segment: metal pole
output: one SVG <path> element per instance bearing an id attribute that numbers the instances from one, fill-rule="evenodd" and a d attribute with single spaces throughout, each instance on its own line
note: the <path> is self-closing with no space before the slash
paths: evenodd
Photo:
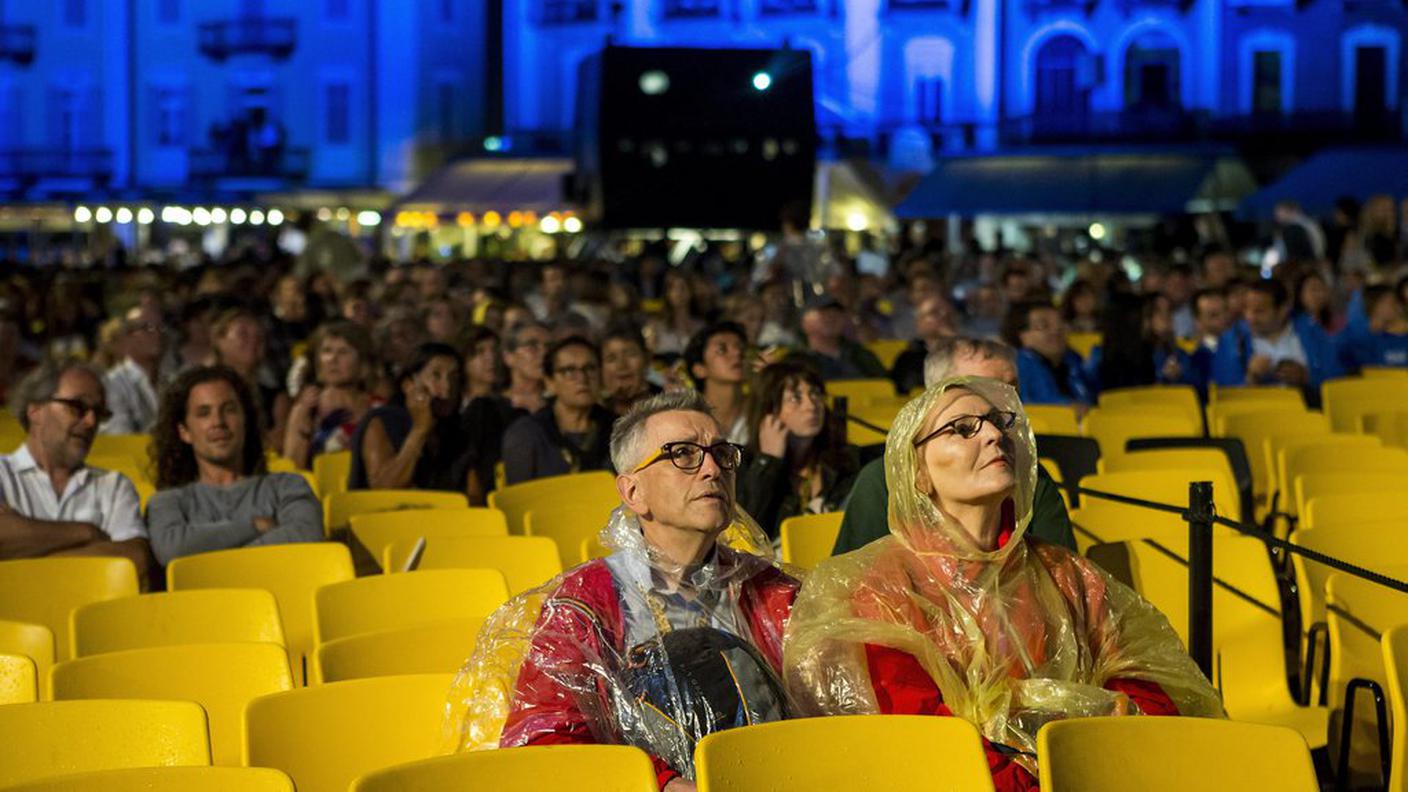
<path id="1" fill-rule="evenodd" d="M 1212 482 L 1201 481 L 1189 483 L 1189 511 L 1186 519 L 1189 524 L 1188 580 L 1189 612 L 1188 636 L 1190 656 L 1208 678 L 1212 678 L 1212 622 L 1213 612 L 1212 591 L 1213 575 L 1212 520 L 1214 513 Z"/>

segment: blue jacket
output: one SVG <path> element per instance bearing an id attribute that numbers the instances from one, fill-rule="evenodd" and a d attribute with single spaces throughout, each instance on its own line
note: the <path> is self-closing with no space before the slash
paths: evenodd
<path id="1" fill-rule="evenodd" d="M 1090 405 L 1095 404 L 1098 388 L 1091 378 L 1081 358 L 1073 351 L 1067 350 L 1063 359 L 1067 372 L 1066 383 L 1070 396 L 1064 394 L 1058 386 L 1054 370 L 1038 353 L 1029 349 L 1020 349 L 1017 355 L 1017 364 L 1021 401 L 1027 404 L 1065 404 L 1080 403 Z"/>
<path id="2" fill-rule="evenodd" d="M 1306 390 L 1309 403 L 1318 405 L 1320 385 L 1324 380 L 1342 376 L 1344 372 L 1335 338 L 1326 332 L 1308 316 L 1303 315 L 1292 318 L 1291 323 L 1306 354 L 1309 374 Z M 1222 386 L 1246 385 L 1246 368 L 1252 356 L 1252 338 L 1250 329 L 1245 320 L 1240 320 L 1224 333 L 1219 342 L 1212 366 L 1212 380 Z"/>
<path id="3" fill-rule="evenodd" d="M 1408 367 L 1408 335 L 1371 331 L 1361 289 L 1353 295 L 1347 308 L 1345 329 L 1337 337 L 1341 363 L 1348 372 L 1356 372 L 1365 366 L 1389 366 Z"/>

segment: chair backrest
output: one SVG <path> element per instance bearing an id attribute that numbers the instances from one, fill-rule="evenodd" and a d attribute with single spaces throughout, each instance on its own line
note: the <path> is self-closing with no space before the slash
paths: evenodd
<path id="1" fill-rule="evenodd" d="M 323 585 L 354 579 L 353 561 L 346 546 L 338 543 L 324 542 L 244 548 L 193 555 L 174 560 L 167 568 L 168 588 L 173 591 L 210 588 L 257 587 L 271 592 L 277 601 L 291 664 L 299 670 L 314 648 L 314 620 L 313 593 Z"/>
<path id="2" fill-rule="evenodd" d="M 317 490 L 320 498 L 325 499 L 334 494 L 346 492 L 351 468 L 351 451 L 346 451 L 321 453 L 312 459 L 312 471 L 317 483 Z"/>
<path id="3" fill-rule="evenodd" d="M 1098 395 L 1098 405 L 1102 408 L 1141 408 L 1145 407 L 1174 408 L 1182 411 L 1201 426 L 1203 419 L 1203 414 L 1196 389 L 1189 385 L 1153 385 L 1155 386 L 1122 388 L 1103 391 Z"/>
<path id="4" fill-rule="evenodd" d="M 1382 484 L 1376 487 L 1373 482 L 1363 485 L 1371 488 L 1361 492 L 1353 490 L 1337 491 L 1332 486 L 1321 486 L 1321 477 L 1301 476 L 1297 482 L 1298 497 L 1304 498 L 1299 525 L 1301 530 L 1367 522 L 1396 520 L 1408 524 L 1408 477 L 1369 477 Z M 1344 476 L 1336 475 L 1332 478 L 1360 481 L 1360 477 L 1349 474 Z"/>
<path id="5" fill-rule="evenodd" d="M 904 715 L 862 715 L 786 720 L 714 732 L 699 741 L 695 750 L 696 774 L 700 792 L 740 792 L 763 789 L 785 792 L 820 789 L 992 790 L 993 784 L 976 727 L 962 719 Z"/>
<path id="6" fill-rule="evenodd" d="M 1064 719 L 1046 724 L 1037 734 L 1040 788 L 1046 792 L 1111 792 L 1137 789 L 1143 792 L 1171 792 L 1194 789 L 1218 790 L 1273 789 L 1288 792 L 1315 792 L 1319 789 L 1309 748 L 1301 735 L 1289 728 L 1206 718 L 1162 717 L 1100 717 Z"/>
<path id="7" fill-rule="evenodd" d="M 806 569 L 811 569 L 830 556 L 839 532 L 844 512 L 801 515 L 785 519 L 780 523 L 781 553 L 784 562 Z"/>
<path id="8" fill-rule="evenodd" d="M 292 689 L 293 683 L 286 654 L 280 645 L 269 643 L 206 643 L 119 651 L 86 657 L 59 664 L 54 670 L 54 693 L 56 700 L 117 698 L 190 700 L 201 704 L 208 716 L 213 762 L 220 765 L 239 766 L 243 753 L 244 715 L 247 704 L 259 696 Z"/>
<path id="9" fill-rule="evenodd" d="M 833 399 L 837 397 L 845 397 L 848 401 L 848 406 L 864 406 L 872 400 L 891 400 L 897 396 L 893 381 L 886 379 L 875 378 L 868 379 L 831 380 L 825 383 L 827 395 Z"/>
<path id="10" fill-rule="evenodd" d="M 1359 415 L 1359 432 L 1372 434 L 1380 438 L 1386 446 L 1390 446 L 1403 448 L 1408 447 L 1408 411 L 1400 400 L 1393 408 L 1383 409 L 1367 410 Z"/>
<path id="11" fill-rule="evenodd" d="M 136 595 L 139 591 L 136 569 L 129 559 L 114 557 L 50 557 L 0 562 L 0 618 L 43 625 L 52 632 L 55 642 L 55 659 L 64 660 L 74 657 L 70 619 L 75 608 L 91 603 Z"/>
<path id="12" fill-rule="evenodd" d="M 524 516 L 529 510 L 546 505 L 572 503 L 586 509 L 608 504 L 613 508 L 619 504 L 619 493 L 616 488 L 614 475 L 605 471 L 591 471 L 566 475 L 545 477 L 499 488 L 488 494 L 488 505 L 503 511 L 507 518 L 510 533 L 519 534 L 524 532 Z"/>
<path id="13" fill-rule="evenodd" d="M 1034 433 L 1057 435 L 1080 435 L 1079 424 L 1074 408 L 1066 405 L 1045 405 L 1034 404 L 1022 406 Z"/>
<path id="14" fill-rule="evenodd" d="M 117 456 L 130 458 L 140 468 L 147 469 L 151 463 L 150 448 L 153 441 L 151 434 L 98 434 L 94 438 L 88 454 L 101 457 L 108 456 Z M 153 477 L 148 473 L 147 478 Z"/>
<path id="15" fill-rule="evenodd" d="M 1379 439 L 1370 435 L 1332 435 L 1313 438 L 1295 438 L 1282 441 L 1275 439 L 1268 441 L 1274 451 L 1276 463 L 1276 486 L 1282 493 L 1282 508 L 1293 514 L 1299 514 L 1295 496 L 1295 481 L 1298 476 L 1326 473 L 1360 472 L 1371 473 L 1399 473 L 1408 476 L 1408 450 L 1383 448 Z"/>
<path id="16" fill-rule="evenodd" d="M 325 523 L 325 530 L 330 537 L 348 528 L 350 516 L 360 514 L 408 510 L 458 508 L 468 508 L 468 500 L 463 493 L 446 491 L 407 489 L 382 489 L 378 490 L 362 490 L 334 493 L 323 498 Z"/>
<path id="17" fill-rule="evenodd" d="M 51 700 L 49 675 L 55 659 L 55 641 L 53 633 L 50 629 L 42 625 L 23 622 L 0 620 L 0 653 L 19 655 L 29 658 L 35 665 L 39 700 Z"/>
<path id="18" fill-rule="evenodd" d="M 1078 545 L 1082 551 L 1093 544 L 1167 535 L 1187 537 L 1187 525 L 1178 514 L 1160 512 L 1090 496 L 1084 496 L 1079 507 L 1070 513 Z M 1237 504 L 1239 499 L 1235 485 L 1224 473 L 1194 468 L 1125 471 L 1086 476 L 1079 482 L 1081 486 L 1092 490 L 1145 499 L 1158 503 L 1187 506 L 1189 497 L 1189 483 L 1196 481 L 1213 481 L 1214 504 Z M 1224 533 L 1230 530 L 1217 527 L 1216 531 Z"/>
<path id="19" fill-rule="evenodd" d="M 79 657 L 121 650 L 197 643 L 268 642 L 283 646 L 284 639 L 276 602 L 272 594 L 262 589 L 207 589 L 147 594 L 91 604 L 77 609 L 73 616 L 75 654 Z"/>
<path id="20" fill-rule="evenodd" d="M 879 431 L 849 420 L 846 425 L 847 443 L 859 446 L 882 444 L 886 441 L 888 432 L 899 412 L 906 402 L 894 400 L 884 402 L 854 405 L 848 403 L 847 416 L 857 419 L 885 431 Z"/>
<path id="21" fill-rule="evenodd" d="M 1206 449 L 1216 451 L 1225 458 L 1240 496 L 1244 521 L 1255 522 L 1255 503 L 1251 470 L 1246 451 L 1241 441 L 1235 438 L 1205 437 L 1201 438 L 1143 438 L 1130 440 L 1126 444 L 1127 453 L 1184 449 Z"/>
<path id="22" fill-rule="evenodd" d="M 35 662 L 26 655 L 0 652 L 0 705 L 30 703 L 38 700 L 38 680 Z"/>
<path id="23" fill-rule="evenodd" d="M 1392 414 L 1403 409 L 1405 405 L 1405 401 L 1401 393 L 1395 394 L 1404 389 L 1402 384 L 1382 381 L 1382 393 L 1372 397 L 1358 397 L 1336 401 L 1333 408 L 1325 408 L 1333 429 L 1338 432 L 1360 432 L 1362 419 L 1367 415 Z"/>
<path id="24" fill-rule="evenodd" d="M 1325 578 L 1326 614 L 1330 645 L 1330 681 L 1328 687 L 1328 703 L 1333 708 L 1341 708 L 1346 684 L 1353 678 L 1365 678 L 1384 684 L 1386 680 L 1379 641 L 1383 631 L 1408 622 L 1408 595 L 1337 571 Z M 1408 573 L 1408 566 L 1379 565 L 1374 570 L 1402 581 Z M 1373 709 L 1367 706 L 1358 709 L 1357 717 L 1373 717 L 1364 712 Z"/>
<path id="25" fill-rule="evenodd" d="M 471 618 L 444 621 L 400 629 L 361 634 L 329 641 L 320 645 L 315 655 L 315 680 L 319 682 L 333 682 L 377 676 L 456 672 L 462 667 L 472 651 L 483 619 Z"/>
<path id="26" fill-rule="evenodd" d="M 1083 434 L 1096 439 L 1100 446 L 1102 460 L 1107 460 L 1125 453 L 1125 444 L 1129 439 L 1143 437 L 1202 437 L 1202 424 L 1177 408 L 1160 410 L 1153 405 L 1129 408 L 1094 408 L 1084 417 Z"/>
<path id="27" fill-rule="evenodd" d="M 446 700 L 453 674 L 433 674 L 352 680 L 273 694 L 254 700 L 248 707 L 245 765 L 277 768 L 291 776 L 299 792 L 346 792 L 353 780 L 372 771 L 436 755 Z"/>
<path id="28" fill-rule="evenodd" d="M 1035 438 L 1039 456 L 1051 460 L 1059 469 L 1059 474 L 1055 471 L 1049 471 L 1055 480 L 1062 482 L 1079 482 L 1084 476 L 1097 474 L 1100 457 L 1099 443 L 1091 438 L 1069 435 L 1037 433 Z M 1078 506 L 1082 503 L 1079 495 L 1063 490 L 1073 506 Z"/>
<path id="29" fill-rule="evenodd" d="M 655 792 L 659 787 L 650 757 L 637 747 L 620 745 L 547 745 L 517 748 L 513 750 L 477 751 L 427 759 L 369 773 L 356 781 L 352 787 L 353 792 L 427 792 L 446 789 L 492 789 L 498 792 L 534 792 L 557 785 L 563 779 L 571 779 L 572 788 L 581 792 Z"/>
<path id="30" fill-rule="evenodd" d="M 374 576 L 328 585 L 315 593 L 315 638 L 318 643 L 358 634 L 413 626 L 452 619 L 486 617 L 508 598 L 508 589 L 503 574 L 493 569 L 440 569 Z"/>
<path id="31" fill-rule="evenodd" d="M 388 547 L 398 540 L 407 539 L 440 537 L 507 536 L 507 523 L 503 513 L 494 508 L 457 508 L 365 513 L 352 516 L 349 521 L 351 533 L 373 559 L 382 560 Z M 384 571 L 393 571 L 384 566 Z"/>
<path id="32" fill-rule="evenodd" d="M 907 346 L 909 342 L 903 339 L 878 339 L 864 343 L 865 347 L 873 353 L 887 370 L 893 368 L 894 363 Z"/>
<path id="33" fill-rule="evenodd" d="M 1392 743 L 1395 749 L 1392 754 L 1391 767 L 1386 792 L 1408 792 L 1408 749 L 1408 713 L 1408 625 L 1400 625 L 1390 629 L 1383 634 L 1381 643 L 1387 683 L 1386 694 L 1393 724 Z"/>
<path id="34" fill-rule="evenodd" d="M 45 702 L 0 706 L 0 788 L 19 783 L 75 773 L 132 767 L 209 765 L 210 755 L 205 713 L 198 704 L 186 701 L 106 700 Z"/>
<path id="35" fill-rule="evenodd" d="M 1327 415 L 1334 416 L 1340 404 L 1353 401 L 1377 400 L 1389 397 L 1402 391 L 1402 383 L 1375 378 L 1346 377 L 1326 380 L 1321 383 L 1321 394 L 1322 406 Z M 1353 430 L 1351 425 L 1342 430 L 1337 428 L 1337 432 Z"/>
<path id="36" fill-rule="evenodd" d="M 153 767 L 89 772 L 30 782 L 6 788 L 7 792 L 186 792 L 191 789 L 206 792 L 294 792 L 292 781 L 282 772 L 268 768 L 218 767 Z"/>
<path id="37" fill-rule="evenodd" d="M 561 562 L 565 569 L 578 563 L 576 556 L 578 547 L 582 539 L 596 536 L 608 522 L 612 511 L 620 505 L 619 495 L 609 499 L 603 490 L 600 499 L 590 501 L 580 506 L 572 502 L 538 503 L 523 514 L 522 531 L 525 535 L 551 538 L 557 545 Z"/>
<path id="38" fill-rule="evenodd" d="M 1213 386 L 1209 390 L 1210 403 L 1214 405 L 1226 405 L 1238 403 L 1252 403 L 1256 404 L 1305 407 L 1305 400 L 1299 388 L 1278 386 Z"/>
<path id="39" fill-rule="evenodd" d="M 1222 420 L 1224 436 L 1237 438 L 1241 440 L 1246 451 L 1252 472 L 1254 491 L 1258 497 L 1266 496 L 1273 485 L 1274 468 L 1273 460 L 1269 460 L 1265 448 L 1267 438 L 1312 435 L 1329 435 L 1329 422 L 1321 415 L 1300 410 L 1270 410 L 1229 416 Z"/>
<path id="40" fill-rule="evenodd" d="M 548 538 L 532 536 L 481 536 L 483 537 L 433 538 L 427 540 L 426 547 L 417 568 L 421 570 L 442 569 L 496 569 L 504 575 L 512 595 L 543 585 L 563 571 L 557 544 Z M 418 540 L 399 540 L 388 549 L 387 561 L 408 556 L 412 547 Z"/>
<path id="41" fill-rule="evenodd" d="M 1339 524 L 1318 528 L 1300 529 L 1290 536 L 1291 543 L 1373 570 L 1389 569 L 1408 565 L 1408 545 L 1399 540 L 1403 530 L 1403 523 L 1398 521 L 1368 521 L 1355 524 Z M 1298 589 L 1302 628 L 1307 629 L 1314 624 L 1326 621 L 1325 602 L 1327 581 L 1334 572 L 1328 567 L 1294 553 L 1291 558 Z"/>

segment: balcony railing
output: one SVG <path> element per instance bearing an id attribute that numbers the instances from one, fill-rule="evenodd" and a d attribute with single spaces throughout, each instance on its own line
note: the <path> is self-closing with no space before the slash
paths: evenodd
<path id="1" fill-rule="evenodd" d="M 206 149 L 193 150 L 189 153 L 188 170 L 192 178 L 202 180 L 235 179 L 273 179 L 294 182 L 303 181 L 307 176 L 310 164 L 310 150 L 306 148 L 292 148 L 286 147 L 276 151 L 258 152 L 250 154 L 238 154 L 222 150 Z"/>
<path id="2" fill-rule="evenodd" d="M 198 44 L 201 54 L 221 63 L 234 55 L 267 55 L 280 60 L 288 58 L 297 46 L 297 22 L 294 18 L 240 17 L 235 19 L 203 23 L 199 27 Z"/>
<path id="3" fill-rule="evenodd" d="M 33 60 L 35 52 L 35 27 L 31 25 L 0 25 L 0 61 L 9 61 L 22 65 L 29 65 Z"/>

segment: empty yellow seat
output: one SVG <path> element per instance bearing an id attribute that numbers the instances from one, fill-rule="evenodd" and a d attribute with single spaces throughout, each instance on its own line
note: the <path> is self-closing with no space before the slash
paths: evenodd
<path id="1" fill-rule="evenodd" d="M 145 468 L 150 466 L 152 437 L 148 434 L 98 434 L 94 438 L 88 454 L 99 456 L 121 456 L 130 458 L 137 465 Z"/>
<path id="2" fill-rule="evenodd" d="M 847 442 L 859 446 L 882 444 L 886 441 L 888 431 L 906 401 L 900 400 L 848 407 L 848 415 L 870 425 L 866 426 L 849 419 L 846 424 Z"/>
<path id="3" fill-rule="evenodd" d="M 1276 488 L 1281 494 L 1281 509 L 1295 515 L 1299 506 L 1295 494 L 1295 481 L 1298 476 L 1331 473 L 1361 472 L 1370 473 L 1400 473 L 1408 476 L 1408 451 L 1383 448 L 1377 438 L 1372 436 L 1332 434 L 1318 437 L 1267 440 L 1276 462 Z"/>
<path id="4" fill-rule="evenodd" d="M 533 536 L 483 536 L 455 538 L 432 538 L 427 541 L 418 569 L 496 569 L 504 575 L 512 595 L 543 585 L 562 572 L 557 545 L 550 539 Z M 413 547 L 420 540 L 400 540 L 387 549 L 386 563 L 397 569 L 397 561 L 408 558 Z"/>
<path id="5" fill-rule="evenodd" d="M 462 667 L 472 651 L 483 619 L 471 618 L 431 623 L 402 629 L 366 633 L 329 641 L 320 645 L 316 653 L 316 681 L 333 682 L 377 676 L 456 672 Z"/>
<path id="6" fill-rule="evenodd" d="M 1323 526 L 1334 526 L 1384 520 L 1408 520 L 1408 478 L 1389 476 L 1345 474 L 1332 474 L 1328 476 L 1301 476 L 1297 481 L 1297 497 L 1303 501 L 1299 524 L 1301 529 L 1312 529 Z"/>
<path id="7" fill-rule="evenodd" d="M 321 499 L 326 499 L 334 494 L 346 492 L 351 468 L 351 451 L 339 451 L 319 454 L 312 459 L 312 471 L 317 483 L 317 491 Z"/>
<path id="8" fill-rule="evenodd" d="M 1220 386 L 1212 384 L 1209 392 L 1210 402 L 1214 404 L 1227 404 L 1243 402 L 1305 407 L 1304 396 L 1298 388 L 1278 386 Z"/>
<path id="9" fill-rule="evenodd" d="M 848 409 L 852 406 L 863 406 L 873 400 L 888 400 L 896 397 L 894 383 L 888 379 L 867 379 L 832 380 L 825 383 L 827 395 L 833 400 L 837 397 L 845 397 L 848 401 Z"/>
<path id="10" fill-rule="evenodd" d="M 774 792 L 798 792 L 821 789 L 888 789 L 990 792 L 994 786 L 976 727 L 961 718 L 902 715 L 860 715 L 808 718 L 773 722 L 716 732 L 701 739 L 694 751 L 699 792 L 745 792 L 765 789 Z"/>
<path id="11" fill-rule="evenodd" d="M 488 506 L 502 510 L 507 518 L 510 534 L 524 533 L 524 515 L 533 508 L 552 507 L 570 503 L 584 510 L 594 510 L 605 506 L 608 512 L 620 502 L 614 475 L 605 471 L 591 471 L 582 473 L 545 477 L 499 488 L 488 494 Z"/>
<path id="12" fill-rule="evenodd" d="M 782 561 L 809 570 L 830 556 L 839 532 L 844 512 L 802 515 L 784 519 L 780 526 Z"/>
<path id="13" fill-rule="evenodd" d="M 1093 544 L 1141 538 L 1170 536 L 1186 538 L 1188 527 L 1180 515 L 1119 503 L 1096 496 L 1082 496 L 1080 507 L 1071 511 L 1070 516 L 1078 547 L 1083 551 Z M 1102 492 L 1145 499 L 1157 503 L 1187 507 L 1189 500 L 1189 483 L 1196 481 L 1213 481 L 1213 502 L 1221 512 L 1235 512 L 1238 497 L 1234 481 L 1206 469 L 1187 468 L 1125 471 L 1085 476 L 1079 486 Z M 1214 533 L 1225 534 L 1232 529 L 1215 525 Z"/>
<path id="14" fill-rule="evenodd" d="M 508 588 L 502 573 L 489 569 L 441 569 L 368 577 L 324 586 L 315 593 L 315 635 L 317 643 L 358 634 L 409 627 L 443 620 L 486 617 L 508 598 Z"/>
<path id="15" fill-rule="evenodd" d="M 1152 717 L 1069 718 L 1046 724 L 1039 732 L 1037 752 L 1040 759 L 1040 785 L 1043 792 L 1121 792 L 1134 789 L 1143 792 L 1226 791 L 1271 788 L 1280 792 L 1318 792 L 1319 788 L 1310 752 L 1303 738 L 1291 729 L 1207 718 Z"/>
<path id="16" fill-rule="evenodd" d="M 468 508 L 468 501 L 464 493 L 431 490 L 403 489 L 399 490 L 383 489 L 379 490 L 362 490 L 334 493 L 323 497 L 325 524 L 325 532 L 330 536 L 347 528 L 352 515 L 405 510 Z"/>
<path id="17" fill-rule="evenodd" d="M 478 751 L 417 761 L 371 773 L 358 780 L 352 787 L 353 792 L 416 792 L 445 789 L 492 789 L 496 792 L 535 792 L 553 784 L 553 779 L 572 779 L 571 787 L 578 792 L 655 792 L 659 786 L 648 754 L 633 746 L 615 745 L 547 745 L 522 747 L 509 750 Z"/>
<path id="18" fill-rule="evenodd" d="M 238 766 L 242 760 L 245 710 L 251 699 L 293 688 L 287 657 L 282 647 L 271 643 L 206 643 L 181 646 L 167 646 L 107 653 L 61 663 L 53 669 L 55 699 L 104 699 L 113 698 L 189 700 L 201 704 L 208 717 L 213 762 L 221 765 Z"/>
<path id="19" fill-rule="evenodd" d="M 1127 408 L 1094 408 L 1084 417 L 1083 434 L 1099 442 L 1101 459 L 1107 459 L 1125 454 L 1125 444 L 1129 439 L 1145 437 L 1198 437 L 1202 435 L 1201 422 L 1178 408 L 1159 409 L 1153 405 Z"/>
<path id="20" fill-rule="evenodd" d="M 148 594 L 86 605 L 74 611 L 75 654 L 79 657 L 120 650 L 196 643 L 265 642 L 283 645 L 284 640 L 276 603 L 272 594 L 261 589 L 206 589 Z"/>
<path id="21" fill-rule="evenodd" d="M 1395 393 L 1395 389 L 1402 389 L 1402 385 L 1390 385 L 1385 381 L 1383 394 L 1375 397 L 1361 397 L 1341 400 L 1336 403 L 1333 411 L 1326 411 L 1335 432 L 1363 432 L 1362 422 L 1367 415 L 1392 414 L 1404 409 L 1405 401 L 1402 393 Z"/>
<path id="22" fill-rule="evenodd" d="M 1227 416 L 1222 422 L 1224 436 L 1242 440 L 1252 474 L 1254 491 L 1259 499 L 1265 500 L 1276 486 L 1275 475 L 1275 461 L 1267 447 L 1268 439 L 1330 434 L 1329 423 L 1322 415 L 1295 410 L 1291 411 L 1268 411 Z"/>
<path id="23" fill-rule="evenodd" d="M 598 500 L 579 506 L 570 502 L 558 503 L 540 503 L 533 506 L 523 515 L 522 531 L 526 536 L 546 537 L 552 539 L 557 545 L 562 566 L 567 569 L 577 562 L 577 550 L 582 540 L 596 536 L 608 523 L 612 511 L 620 505 L 619 495 L 612 498 L 602 497 Z"/>
<path id="24" fill-rule="evenodd" d="M 282 772 L 269 768 L 217 767 L 146 767 L 73 774 L 7 787 L 5 792 L 186 792 L 193 789 L 202 792 L 295 792 L 291 780 Z"/>
<path id="25" fill-rule="evenodd" d="M 279 768 L 292 778 L 299 792 L 345 792 L 356 778 L 375 770 L 434 756 L 440 739 L 446 699 L 453 674 L 436 674 L 362 679 L 321 685 L 261 697 L 250 704 L 247 713 L 246 765 Z"/>
<path id="26" fill-rule="evenodd" d="M 493 508 L 458 508 L 369 513 L 352 516 L 349 521 L 352 534 L 374 560 L 381 562 L 392 543 L 402 539 L 441 537 L 507 536 L 507 523 L 503 513 Z M 390 568 L 382 567 L 386 571 L 394 571 Z"/>
<path id="27" fill-rule="evenodd" d="M 1394 627 L 1383 634 L 1381 643 L 1387 683 L 1386 696 L 1391 714 L 1393 750 L 1387 792 L 1408 792 L 1408 624 Z"/>
<path id="28" fill-rule="evenodd" d="M 1176 409 L 1182 411 L 1201 427 L 1203 415 L 1196 389 L 1189 385 L 1154 385 L 1156 386 L 1122 388 L 1103 391 L 1098 396 L 1098 407 L 1118 409 L 1138 408 Z"/>
<path id="29" fill-rule="evenodd" d="M 133 767 L 209 765 L 210 757 L 205 713 L 197 703 L 182 701 L 108 700 L 46 702 L 0 706 L 0 788 L 30 781 L 83 772 Z"/>
<path id="30" fill-rule="evenodd" d="M 1330 417 L 1336 431 L 1352 431 L 1354 427 L 1352 421 L 1346 424 L 1345 420 L 1346 416 L 1341 406 L 1351 402 L 1385 400 L 1401 393 L 1401 383 L 1374 378 L 1348 377 L 1326 380 L 1321 383 L 1321 393 L 1322 407 L 1326 415 Z"/>
<path id="31" fill-rule="evenodd" d="M 1066 405 L 1035 405 L 1024 405 L 1024 411 L 1034 434 L 1079 435 L 1080 431 L 1075 409 Z"/>
<path id="32" fill-rule="evenodd" d="M 1332 710 L 1344 710 L 1347 684 L 1354 679 L 1370 680 L 1382 686 L 1388 683 L 1380 639 L 1383 631 L 1408 622 L 1408 595 L 1337 571 L 1326 579 L 1326 614 L 1330 646 L 1328 701 Z M 1375 724 L 1376 717 L 1372 697 L 1362 689 L 1356 695 L 1356 704 L 1350 739 L 1350 789 L 1367 784 L 1381 785 L 1380 756 Z M 1408 575 L 1408 567 L 1381 565 L 1374 569 L 1400 581 Z"/>
<path id="33" fill-rule="evenodd" d="M 0 562 L 0 619 L 44 625 L 50 630 L 55 640 L 55 659 L 64 660 L 73 657 L 73 642 L 70 617 L 76 607 L 95 602 L 136 595 L 138 591 L 137 570 L 129 559 L 113 557 L 50 557 Z"/>
<path id="34" fill-rule="evenodd" d="M 0 705 L 37 702 L 38 698 L 38 680 L 35 662 L 25 655 L 0 652 Z"/>
<path id="35" fill-rule="evenodd" d="M 48 700 L 52 698 L 49 685 L 50 679 L 50 672 L 55 660 L 55 640 L 52 631 L 43 625 L 21 622 L 0 620 L 0 653 L 21 655 L 30 659 L 35 664 L 39 700 Z"/>

